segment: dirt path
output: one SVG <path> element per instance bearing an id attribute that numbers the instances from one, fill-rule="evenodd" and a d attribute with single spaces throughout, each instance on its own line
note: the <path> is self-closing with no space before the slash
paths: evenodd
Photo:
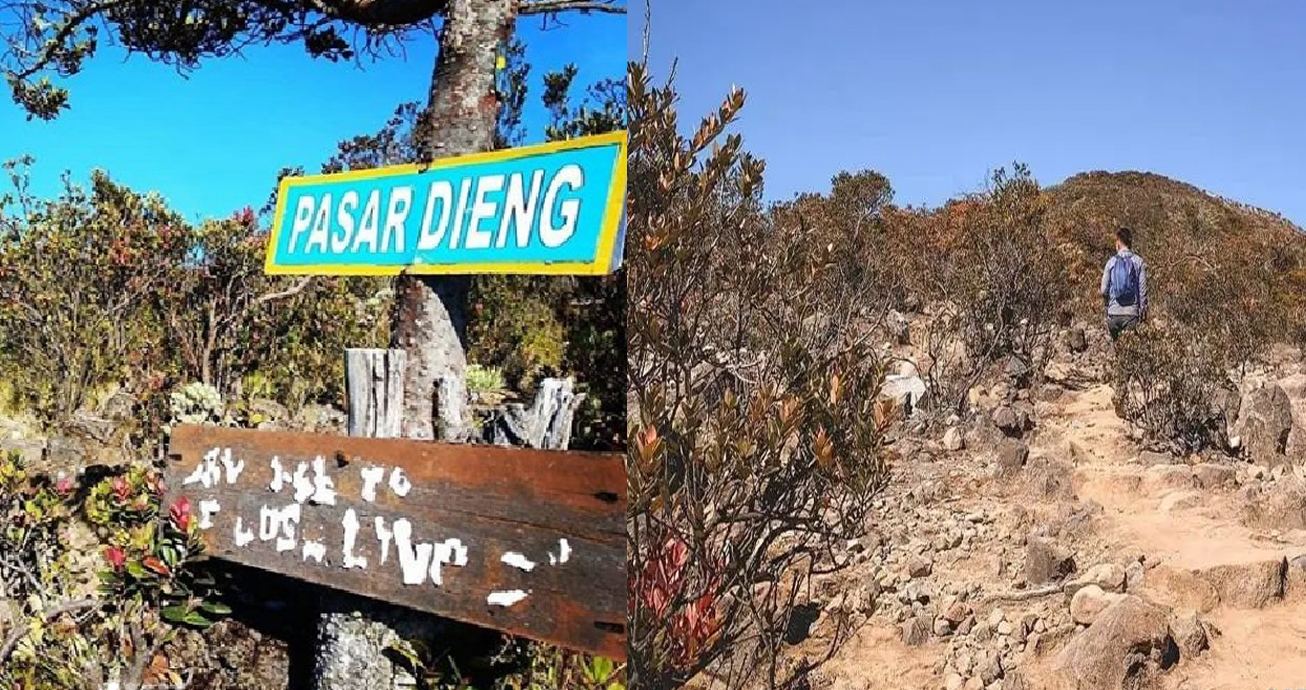
<path id="1" fill-rule="evenodd" d="M 902 527 L 904 551 L 929 555 L 934 565 L 927 584 L 939 595 L 974 585 L 989 593 L 1011 590 L 1013 572 L 1024 558 L 1021 533 L 1056 516 L 1093 515 L 1091 526 L 1057 534 L 1074 553 L 1080 571 L 1099 562 L 1125 563 L 1142 557 L 1146 570 L 1136 591 L 1181 613 L 1195 611 L 1218 630 L 1207 651 L 1176 666 L 1164 678 L 1167 689 L 1218 690 L 1306 687 L 1306 593 L 1290 588 L 1267 597 L 1256 587 L 1260 574 L 1306 552 L 1306 532 L 1258 530 L 1244 525 L 1246 464 L 1193 465 L 1179 458 L 1168 464 L 1145 465 L 1112 406 L 1110 386 L 1100 385 L 1065 393 L 1045 411 L 1029 444 L 1030 467 L 1041 458 L 1069 463 L 1073 496 L 1040 497 L 1014 493 L 1011 485 L 1023 480 L 994 478 L 992 453 L 962 451 L 920 468 L 887 499 L 886 521 L 893 511 L 914 512 Z M 970 667 L 985 645 L 950 633 L 913 645 L 904 644 L 903 614 L 873 617 L 822 670 L 822 686 L 851 690 L 915 688 L 1003 688 L 1002 681 L 979 682 L 978 674 L 963 685 L 956 666 Z M 1011 603 L 973 602 L 977 621 L 1038 621 L 1040 628 L 1052 628 L 1066 605 L 1059 595 Z M 1020 635 L 1000 640 L 1010 658 L 1019 660 L 1028 689 L 1039 688 L 1055 654 L 1030 651 Z M 970 547 L 935 550 L 920 546 L 959 528 L 975 533 Z M 884 567 L 856 577 L 881 578 L 898 563 L 891 555 Z M 907 493 L 929 496 L 923 503 L 907 502 Z"/>

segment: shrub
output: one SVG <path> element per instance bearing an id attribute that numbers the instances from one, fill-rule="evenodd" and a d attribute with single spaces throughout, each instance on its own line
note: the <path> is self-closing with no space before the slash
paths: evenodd
<path id="1" fill-rule="evenodd" d="M 1118 343 L 1114 366 L 1113 384 L 1118 414 L 1142 430 L 1148 442 L 1183 455 L 1209 447 L 1223 445 L 1228 421 L 1215 403 L 1221 396 L 1234 394 L 1226 373 L 1233 358 L 1227 344 L 1211 333 L 1190 326 L 1170 325 L 1159 327 L 1146 324 L 1136 331 L 1124 333 Z"/>
<path id="2" fill-rule="evenodd" d="M 103 686 L 112 681 L 124 687 L 140 687 L 142 683 L 181 682 L 174 672 L 154 665 L 155 652 L 170 639 L 176 625 L 203 627 L 229 611 L 214 599 L 213 579 L 194 567 L 202 553 L 197 518 L 184 500 L 163 508 L 161 479 L 155 471 L 137 467 L 82 487 L 76 479 L 63 475 L 52 478 L 29 474 L 17 453 L 0 458 L 0 509 L 5 527 L 0 533 L 0 582 L 19 616 L 5 629 L 0 648 L 0 686 L 75 690 Z M 87 534 L 74 543 L 73 532 L 98 532 L 102 550 L 84 544 Z M 83 569 L 87 559 L 104 563 L 98 574 Z"/>
<path id="3" fill-rule="evenodd" d="M 773 224 L 760 207 L 761 163 L 741 151 L 741 138 L 724 132 L 743 106 L 744 94 L 736 90 L 688 138 L 678 135 L 674 86 L 653 87 L 643 64 L 628 66 L 631 124 L 628 277 L 633 293 L 627 323 L 629 402 L 628 489 L 630 685 L 669 689 L 711 666 L 733 688 L 755 679 L 754 672 L 775 685 L 782 631 L 810 574 L 832 566 L 829 549 L 863 530 L 870 499 L 885 483 L 888 468 L 882 433 L 893 411 L 887 404 L 874 402 L 883 376 L 879 360 L 840 313 L 838 295 L 845 289 L 832 265 L 832 250 L 807 223 Z"/>
<path id="4" fill-rule="evenodd" d="M 965 410 L 968 391 L 998 363 L 1004 361 L 1026 380 L 1040 376 L 1070 294 L 1063 254 L 1051 244 L 1043 222 L 1045 209 L 1038 185 L 1024 166 L 1017 164 L 1010 175 L 1003 168 L 993 174 L 991 189 L 966 203 L 944 208 L 958 229 L 945 253 L 932 255 L 937 263 L 926 295 L 937 308 L 928 334 L 926 380 L 932 398 L 943 411 L 960 414 Z"/>

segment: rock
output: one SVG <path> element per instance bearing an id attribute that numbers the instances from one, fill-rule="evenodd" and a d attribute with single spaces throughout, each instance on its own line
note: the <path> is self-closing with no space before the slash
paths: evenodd
<path id="1" fill-rule="evenodd" d="M 1133 595 L 1126 595 L 1099 613 L 1094 623 L 1068 643 L 1058 656 L 1055 665 L 1071 686 L 1078 689 L 1137 688 L 1151 687 L 1158 682 L 1160 673 L 1169 668 L 1178 660 L 1178 650 L 1169 628 L 1167 611 L 1161 607 Z"/>
<path id="2" fill-rule="evenodd" d="M 958 626 L 970 616 L 971 612 L 971 607 L 963 602 L 955 601 L 947 606 L 942 616 L 945 619 L 953 626 Z"/>
<path id="3" fill-rule="evenodd" d="M 1029 425 L 1029 416 L 1024 410 L 1019 410 L 1011 406 L 1004 405 L 993 411 L 992 422 L 1004 435 L 1014 438 L 1020 437 Z"/>
<path id="4" fill-rule="evenodd" d="M 1132 561 L 1125 567 L 1126 583 L 1126 591 L 1132 592 L 1142 587 L 1144 583 L 1144 568 L 1142 563 L 1138 561 Z"/>
<path id="5" fill-rule="evenodd" d="M 1204 504 L 1206 498 L 1201 492 L 1194 490 L 1177 490 L 1168 493 L 1163 497 L 1158 506 L 1159 513 L 1167 514 L 1187 510 Z"/>
<path id="6" fill-rule="evenodd" d="M 1236 487 L 1236 469 L 1230 466 L 1211 463 L 1202 463 L 1193 467 L 1193 472 L 1201 489 L 1210 490 Z"/>
<path id="7" fill-rule="evenodd" d="M 1240 609 L 1258 609 L 1283 598 L 1287 571 L 1287 558 L 1281 558 L 1272 560 L 1240 564 L 1229 564 L 1213 567 L 1203 573 L 1204 578 L 1213 586 L 1218 594 L 1221 604 Z"/>
<path id="8" fill-rule="evenodd" d="M 880 396 L 894 401 L 902 411 L 905 416 L 910 417 L 926 395 L 927 391 L 924 381 L 918 376 L 905 377 L 895 374 L 885 376 L 885 380 L 880 392 Z"/>
<path id="9" fill-rule="evenodd" d="M 987 619 L 987 626 L 992 629 L 996 629 L 1000 623 L 1005 620 L 1005 612 L 1000 608 L 995 608 L 990 613 Z"/>
<path id="10" fill-rule="evenodd" d="M 1003 690 L 1030 690 L 1031 687 L 1019 669 L 1014 669 L 1005 673 L 1000 688 Z"/>
<path id="11" fill-rule="evenodd" d="M 897 345 L 910 345 L 910 328 L 908 319 L 902 314 L 895 310 L 889 312 L 887 322 L 889 333 L 893 343 Z"/>
<path id="12" fill-rule="evenodd" d="M 1090 585 L 1095 585 L 1105 592 L 1119 593 L 1125 590 L 1127 576 L 1124 568 L 1114 563 L 1102 563 L 1089 568 L 1084 574 L 1074 580 L 1071 586 L 1077 589 Z"/>
<path id="13" fill-rule="evenodd" d="M 956 633 L 962 636 L 969 635 L 974 628 L 976 621 L 975 615 L 969 615 L 958 624 L 956 626 Z"/>
<path id="14" fill-rule="evenodd" d="M 1002 678 L 1003 674 L 1003 667 L 1001 662 L 1001 658 L 997 653 L 990 651 L 983 656 L 976 668 L 976 674 L 986 686 Z"/>
<path id="15" fill-rule="evenodd" d="M 933 627 L 933 633 L 937 636 L 942 637 L 951 634 L 952 630 L 952 625 L 944 617 L 939 617 L 934 620 Z"/>
<path id="16" fill-rule="evenodd" d="M 1014 625 L 1009 621 L 1003 620 L 998 625 L 996 631 L 999 635 L 1007 636 L 1011 636 L 1015 630 Z"/>
<path id="17" fill-rule="evenodd" d="M 1025 492 L 1036 498 L 1047 500 L 1070 499 L 1073 495 L 1073 467 L 1066 461 L 1054 460 L 1044 457 L 1028 458 L 1024 472 L 1024 480 L 1022 484 Z"/>
<path id="18" fill-rule="evenodd" d="M 1028 447 L 1022 442 L 1015 440 L 1008 439 L 999 446 L 997 453 L 997 465 L 995 474 L 998 478 L 1007 479 L 1015 477 L 1025 465 L 1029 454 Z"/>
<path id="19" fill-rule="evenodd" d="M 909 646 L 918 646 L 923 644 L 928 640 L 930 633 L 930 622 L 926 617 L 917 615 L 909 618 L 901 625 L 903 643 Z"/>
<path id="20" fill-rule="evenodd" d="M 964 686 L 965 681 L 959 674 L 955 673 L 950 673 L 945 677 L 944 684 L 945 690 L 962 690 Z"/>
<path id="21" fill-rule="evenodd" d="M 1067 344 L 1071 352 L 1077 354 L 1086 351 L 1088 344 L 1084 329 L 1081 327 L 1074 327 L 1067 332 Z"/>
<path id="22" fill-rule="evenodd" d="M 1277 482 L 1266 492 L 1253 491 L 1248 493 L 1248 501 L 1244 506 L 1241 520 L 1245 525 L 1264 529 L 1277 529 L 1281 530 L 1306 529 L 1306 483 L 1296 477 L 1289 477 L 1283 481 Z"/>
<path id="23" fill-rule="evenodd" d="M 176 636 L 164 646 L 162 650 L 172 669 L 185 669 L 191 680 L 189 687 L 214 688 L 242 688 L 250 690 L 268 690 L 284 688 L 291 682 L 291 660 L 290 645 L 282 640 L 246 626 L 233 619 L 220 621 L 202 632 L 178 627 Z"/>
<path id="24" fill-rule="evenodd" d="M 932 571 L 933 564 L 932 561 L 921 556 L 913 556 L 908 560 L 907 571 L 910 577 L 915 578 L 927 577 Z"/>
<path id="25" fill-rule="evenodd" d="M 1156 465 L 1145 470 L 1142 482 L 1146 493 L 1153 495 L 1161 494 L 1173 489 L 1194 489 L 1198 487 L 1197 480 L 1190 468 L 1185 465 Z"/>
<path id="26" fill-rule="evenodd" d="M 1103 610 L 1127 595 L 1106 592 L 1096 584 L 1090 584 L 1079 589 L 1073 596 L 1070 603 L 1070 613 L 1073 621 L 1080 624 L 1091 625 Z"/>
<path id="27" fill-rule="evenodd" d="M 1059 581 L 1074 573 L 1076 568 L 1072 554 L 1049 539 L 1040 537 L 1031 537 L 1027 540 L 1024 575 L 1029 584 L 1034 585 Z"/>
<path id="28" fill-rule="evenodd" d="M 953 426 L 948 428 L 943 437 L 942 443 L 945 449 L 952 452 L 962 450 L 965 446 L 964 439 L 960 431 L 957 427 Z"/>
<path id="29" fill-rule="evenodd" d="M 1200 572 L 1187 569 L 1172 568 L 1167 566 L 1159 566 L 1147 571 L 1145 584 L 1141 588 L 1130 585 L 1130 592 L 1142 591 L 1164 596 L 1166 603 L 1178 607 L 1193 609 L 1201 613 L 1206 613 L 1216 608 L 1220 603 L 1220 595 L 1216 588 Z"/>
<path id="30" fill-rule="evenodd" d="M 979 677 L 973 676 L 968 679 L 963 687 L 963 690 L 984 690 L 983 684 Z"/>
<path id="31" fill-rule="evenodd" d="M 1208 635 L 1204 626 L 1194 611 L 1188 611 L 1173 617 L 1170 623 L 1171 630 L 1182 657 L 1189 658 L 1194 658 L 1209 647 Z"/>
<path id="32" fill-rule="evenodd" d="M 1287 462 L 1287 447 L 1290 433 L 1293 427 L 1292 403 L 1279 384 L 1271 383 L 1247 393 L 1243 398 L 1234 431 L 1241 439 L 1244 450 L 1244 456 L 1253 462 L 1271 467 Z"/>
<path id="33" fill-rule="evenodd" d="M 1158 465 L 1170 465 L 1178 463 L 1178 459 L 1171 454 L 1151 451 L 1142 451 L 1137 458 L 1137 463 L 1148 467 Z"/>
<path id="34" fill-rule="evenodd" d="M 346 413 L 331 406 L 316 404 L 306 404 L 293 419 L 290 425 L 292 429 L 307 432 L 334 433 L 342 434 L 346 433 L 347 417 Z"/>

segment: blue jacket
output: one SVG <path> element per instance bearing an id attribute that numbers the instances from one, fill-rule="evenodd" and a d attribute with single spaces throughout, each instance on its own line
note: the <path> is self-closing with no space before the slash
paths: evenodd
<path id="1" fill-rule="evenodd" d="M 1128 249 L 1123 249 L 1107 261 L 1102 275 L 1100 293 L 1107 302 L 1107 316 L 1135 316 L 1144 319 L 1148 313 L 1148 292 L 1146 266 L 1142 258 Z M 1109 298 L 1109 277 L 1115 261 L 1133 261 L 1137 268 L 1139 284 L 1137 304 L 1131 305 L 1121 305 Z"/>

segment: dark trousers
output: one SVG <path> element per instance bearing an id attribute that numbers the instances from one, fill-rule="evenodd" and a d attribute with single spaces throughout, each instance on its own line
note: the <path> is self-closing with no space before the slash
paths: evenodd
<path id="1" fill-rule="evenodd" d="M 1108 331 L 1113 342 L 1118 340 L 1119 336 L 1123 331 L 1136 328 L 1139 323 L 1139 317 L 1131 315 L 1109 315 L 1106 320 Z"/>

